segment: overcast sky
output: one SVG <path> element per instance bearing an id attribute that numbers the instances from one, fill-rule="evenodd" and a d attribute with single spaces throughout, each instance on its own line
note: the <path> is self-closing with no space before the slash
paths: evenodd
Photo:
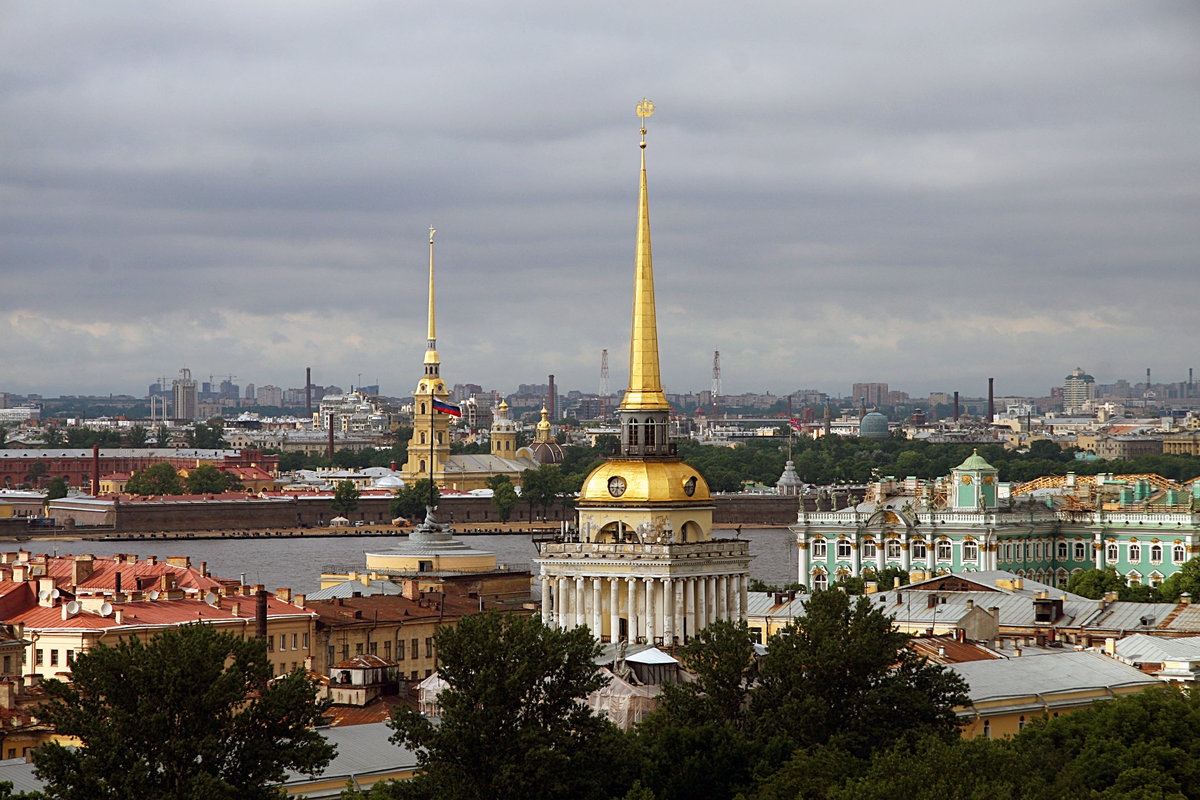
<path id="1" fill-rule="evenodd" d="M 438 340 L 445 380 L 508 391 L 555 373 L 561 389 L 598 390 L 602 349 L 608 348 L 613 391 L 626 384 L 638 182 L 638 100 L 653 99 L 647 154 L 663 380 L 668 392 L 710 389 L 714 349 L 720 351 L 725 394 L 817 388 L 848 396 L 852 381 L 883 381 L 915 395 L 941 390 L 981 396 L 994 375 L 998 394 L 1045 394 L 1078 364 L 1099 380 L 1183 380 L 1200 359 L 1200 7 L 1195 2 L 599 2 L 413 3 L 389 2 L 0 2 L 0 392 L 145 394 L 148 383 L 186 367 L 202 380 L 233 374 L 238 384 L 301 386 L 308 365 L 317 384 L 379 384 L 387 395 L 412 392 L 425 347 L 427 227 L 437 227 Z"/>

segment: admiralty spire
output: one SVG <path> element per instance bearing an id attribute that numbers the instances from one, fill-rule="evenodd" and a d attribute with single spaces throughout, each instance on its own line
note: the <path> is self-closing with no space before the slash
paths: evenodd
<path id="1" fill-rule="evenodd" d="M 670 409 L 661 381 L 650 232 L 646 161 L 646 122 L 655 107 L 645 98 L 636 107 L 641 123 L 641 160 L 628 388 L 618 411 L 621 430 L 620 452 L 592 472 L 584 482 L 578 501 L 578 540 L 543 544 L 539 558 L 543 620 L 562 627 L 587 625 L 598 639 L 614 642 L 623 640 L 669 645 L 683 642 L 715 620 L 745 618 L 750 557 L 747 541 L 712 538 L 713 502 L 704 478 L 678 456 L 669 436 Z"/>

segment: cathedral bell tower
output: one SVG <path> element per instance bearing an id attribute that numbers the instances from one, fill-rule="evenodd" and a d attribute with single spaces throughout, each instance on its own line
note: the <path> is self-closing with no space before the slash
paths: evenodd
<path id="1" fill-rule="evenodd" d="M 427 347 L 423 364 L 423 374 L 413 394 L 413 434 L 408 447 L 408 457 L 401 474 L 407 482 L 429 477 L 438 483 L 444 482 L 445 465 L 450 456 L 449 435 L 449 415 L 436 410 L 435 403 L 448 404 L 450 394 L 440 375 L 440 359 L 436 345 L 434 271 L 434 235 L 436 231 L 432 226 L 429 230 L 428 298 Z"/>

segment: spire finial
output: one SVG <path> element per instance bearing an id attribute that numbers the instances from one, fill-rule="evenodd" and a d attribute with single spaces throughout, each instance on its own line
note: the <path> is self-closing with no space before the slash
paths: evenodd
<path id="1" fill-rule="evenodd" d="M 435 303 L 434 276 L 434 236 L 437 230 L 431 225 L 429 231 L 428 319 L 426 364 L 438 364 L 438 359 L 436 349 Z M 436 371 L 432 373 L 426 373 L 436 375 Z"/>
<path id="2" fill-rule="evenodd" d="M 645 120 L 653 114 L 655 107 L 652 101 L 648 100 L 647 98 L 643 98 L 637 105 L 636 110 L 637 114 L 641 120 L 641 138 L 640 147 L 644 149 L 646 146 L 645 138 L 647 131 L 645 125 Z"/>

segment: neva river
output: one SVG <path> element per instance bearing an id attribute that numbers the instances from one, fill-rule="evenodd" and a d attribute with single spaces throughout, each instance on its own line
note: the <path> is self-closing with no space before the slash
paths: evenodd
<path id="1" fill-rule="evenodd" d="M 286 586 L 303 594 L 319 589 L 321 571 L 326 565 L 365 567 L 365 553 L 385 551 L 407 540 L 403 537 L 346 535 L 334 537 L 310 538 L 299 537 L 178 540 L 92 541 L 46 541 L 0 545 L 7 549 L 25 548 L 37 553 L 112 555 L 116 553 L 136 554 L 140 559 L 153 555 L 163 559 L 170 556 L 189 556 L 195 566 L 206 561 L 210 573 L 221 578 L 239 579 L 244 575 L 246 584 L 263 584 L 269 591 Z M 753 560 L 750 567 L 751 576 L 781 587 L 797 580 L 797 554 L 793 534 L 785 528 L 747 528 L 742 529 L 741 538 L 749 541 Z M 514 569 L 535 569 L 536 550 L 528 534 L 462 535 L 461 540 L 474 548 L 496 553 L 498 562 Z M 715 532 L 721 539 L 734 536 L 733 530 L 721 529 Z"/>

